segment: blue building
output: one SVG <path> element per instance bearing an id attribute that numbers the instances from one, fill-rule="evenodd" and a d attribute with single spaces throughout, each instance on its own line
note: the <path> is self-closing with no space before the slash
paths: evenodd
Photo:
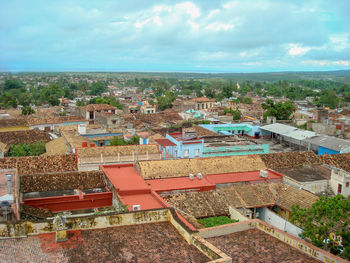
<path id="1" fill-rule="evenodd" d="M 350 152 L 350 142 L 349 140 L 345 140 L 330 136 L 323 135 L 319 135 L 312 138 L 307 139 L 306 138 L 305 143 L 309 149 L 313 150 L 315 152 L 319 155 L 329 154 L 348 153 Z"/>
<path id="2" fill-rule="evenodd" d="M 166 135 L 166 139 L 167 139 L 176 145 L 176 146 L 172 148 L 173 152 L 169 153 L 175 157 L 173 158 L 198 158 L 203 156 L 204 143 L 204 139 L 198 139 L 195 132 L 187 131 L 182 131 L 184 132 L 172 133 Z"/>
<path id="3" fill-rule="evenodd" d="M 261 127 L 248 124 L 241 123 L 237 124 L 229 123 L 225 123 L 227 124 L 206 124 L 198 125 L 209 130 L 217 133 L 226 135 L 230 135 L 234 134 L 235 135 L 248 136 L 252 138 L 256 138 L 261 136 L 261 133 L 260 128 Z"/>

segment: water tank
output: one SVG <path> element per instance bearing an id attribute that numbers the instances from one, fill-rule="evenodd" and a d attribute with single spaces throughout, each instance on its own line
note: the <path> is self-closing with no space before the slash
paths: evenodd
<path id="1" fill-rule="evenodd" d="M 84 148 L 88 147 L 88 142 L 84 141 L 83 143 L 82 141 L 82 147 Z"/>

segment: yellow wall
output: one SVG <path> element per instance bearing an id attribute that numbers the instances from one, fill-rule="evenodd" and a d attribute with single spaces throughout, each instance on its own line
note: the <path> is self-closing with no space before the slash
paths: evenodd
<path id="1" fill-rule="evenodd" d="M 29 130 L 29 126 L 16 126 L 14 127 L 10 127 L 0 128 L 0 132 L 16 131 Z"/>

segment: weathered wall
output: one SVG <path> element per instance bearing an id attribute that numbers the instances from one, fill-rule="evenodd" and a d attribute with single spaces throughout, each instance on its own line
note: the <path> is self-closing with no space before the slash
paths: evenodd
<path id="1" fill-rule="evenodd" d="M 229 211 L 231 220 L 232 219 L 238 220 L 240 221 L 244 221 L 249 220 L 249 218 L 244 216 L 236 209 L 230 206 L 228 207 Z"/>
<path id="2" fill-rule="evenodd" d="M 297 188 L 301 188 L 311 192 L 312 193 L 316 194 L 319 193 L 326 191 L 328 184 L 328 180 L 321 180 L 309 182 L 298 182 L 286 176 L 283 177 L 283 182 L 289 185 L 293 186 Z"/>
<path id="3" fill-rule="evenodd" d="M 266 207 L 262 207 L 264 208 L 259 209 L 259 219 L 290 234 L 298 238 L 300 233 L 301 234 L 302 233 L 302 229 L 294 225 L 288 221 L 279 216 L 270 210 Z"/>
<path id="4" fill-rule="evenodd" d="M 332 135 L 336 135 L 337 130 L 335 125 L 331 125 L 320 123 L 312 123 L 312 130 L 317 133 L 319 134 Z"/>
<path id="5" fill-rule="evenodd" d="M 246 220 L 248 221 L 243 221 L 241 222 L 223 225 L 209 228 L 201 229 L 199 231 L 199 236 L 203 238 L 209 238 L 224 235 L 226 235 L 237 232 L 242 231 L 248 230 L 254 228 L 256 224 L 254 220 Z"/>
<path id="6" fill-rule="evenodd" d="M 94 229 L 119 226 L 148 223 L 170 221 L 171 214 L 169 209 L 163 209 L 159 210 L 152 210 L 126 213 L 95 216 L 67 217 L 64 228 L 67 230 L 75 230 Z M 55 232 L 56 230 L 53 221 L 46 221 L 35 223 L 28 221 L 22 221 L 14 224 L 8 223 L 10 224 L 0 223 L 0 238 L 16 237 L 46 233 Z"/>

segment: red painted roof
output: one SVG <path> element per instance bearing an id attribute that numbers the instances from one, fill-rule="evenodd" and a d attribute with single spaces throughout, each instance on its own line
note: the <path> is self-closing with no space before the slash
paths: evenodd
<path id="1" fill-rule="evenodd" d="M 209 183 L 204 176 L 201 180 L 196 177 L 192 180 L 187 177 L 177 177 L 177 178 L 155 179 L 150 180 L 146 180 L 146 183 L 151 187 L 153 191 L 159 192 L 176 190 L 189 189 L 194 189 L 211 190 L 215 190 L 216 188 L 215 184 Z"/>
<path id="2" fill-rule="evenodd" d="M 205 176 L 208 182 L 211 183 L 215 184 L 232 183 L 241 182 L 258 181 L 270 179 L 281 179 L 284 177 L 278 173 L 268 170 L 268 176 L 269 177 L 265 178 L 260 177 L 260 171 L 240 172 L 235 173 L 215 174 L 207 175 Z"/>
<path id="3" fill-rule="evenodd" d="M 115 165 L 107 165 L 101 166 L 104 172 L 115 188 L 120 195 L 141 194 L 148 193 L 150 192 L 150 188 L 134 167 L 133 164 L 119 164 Z"/>
<path id="4" fill-rule="evenodd" d="M 154 196 L 150 193 L 146 194 L 141 194 L 129 195 L 119 196 L 121 202 L 127 206 L 128 206 L 129 211 L 132 211 L 132 206 L 135 205 L 140 205 L 140 209 L 143 210 L 151 209 L 164 208 L 165 206 Z"/>
<path id="5" fill-rule="evenodd" d="M 163 147 L 170 146 L 176 146 L 176 144 L 172 142 L 168 139 L 156 139 L 155 141 L 160 145 Z"/>

